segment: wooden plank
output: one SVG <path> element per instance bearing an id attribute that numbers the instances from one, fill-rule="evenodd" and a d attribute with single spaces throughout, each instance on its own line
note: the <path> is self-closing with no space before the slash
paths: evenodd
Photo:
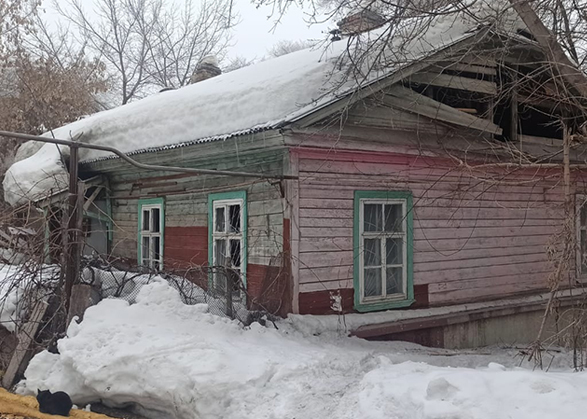
<path id="1" fill-rule="evenodd" d="M 464 72 L 475 73 L 494 76 L 496 75 L 496 66 L 488 66 L 476 64 L 471 64 L 463 62 L 442 62 L 430 68 L 439 72 L 445 70 L 450 70 Z"/>
<path id="2" fill-rule="evenodd" d="M 453 89 L 471 91 L 491 95 L 496 95 L 497 93 L 496 83 L 483 80 L 479 80 L 466 77 L 458 76 L 447 74 L 441 74 L 429 72 L 422 72 L 411 75 L 408 81 L 415 83 L 449 88 Z"/>
<path id="3" fill-rule="evenodd" d="M 91 195 L 86 201 L 83 205 L 83 210 L 86 211 L 87 211 L 92 204 L 103 188 L 102 186 L 97 186 Z"/>
<path id="4" fill-rule="evenodd" d="M 436 62 L 445 60 L 454 57 L 457 52 L 476 44 L 486 37 L 486 31 L 480 31 L 476 34 L 472 33 L 467 37 L 433 54 L 424 60 L 418 60 L 402 69 L 355 92 L 349 96 L 345 96 L 323 108 L 318 111 L 313 110 L 304 115 L 300 116 L 296 124 L 302 127 L 307 127 L 351 106 L 355 103 L 366 98 L 375 92 L 379 92 L 416 72 L 429 67 L 431 62 Z"/>
<path id="5" fill-rule="evenodd" d="M 518 212 L 548 210 L 559 210 L 560 202 L 546 202 L 538 196 L 533 200 L 507 201 L 500 202 L 497 198 L 484 200 L 478 199 L 447 199 L 435 198 L 431 199 L 415 196 L 413 206 L 417 215 L 420 208 L 444 208 L 458 210 L 463 209 L 474 209 L 478 210 L 487 209 L 501 209 L 502 214 L 511 211 Z M 302 199 L 300 201 L 300 208 L 315 208 L 348 210 L 353 208 L 353 200 L 349 199 Z"/>
<path id="6" fill-rule="evenodd" d="M 516 301 L 509 304 L 501 304 L 494 306 L 480 308 L 471 310 L 465 307 L 463 310 L 453 313 L 432 315 L 424 317 L 420 316 L 382 323 L 360 326 L 351 332 L 352 335 L 362 338 L 370 338 L 415 330 L 440 327 L 505 316 L 528 312 L 543 311 L 546 304 L 547 298 L 537 301 L 532 301 L 524 302 Z M 565 298 L 564 306 L 566 306 L 571 302 Z"/>
<path id="7" fill-rule="evenodd" d="M 419 252 L 428 252 L 450 254 L 464 250 L 483 249 L 487 249 L 497 247 L 503 247 L 507 248 L 515 246 L 523 246 L 546 245 L 552 236 L 549 234 L 529 236 L 492 237 L 451 239 L 439 239 L 435 240 L 427 239 L 418 240 L 414 241 L 414 253 Z"/>
<path id="8" fill-rule="evenodd" d="M 29 319 L 18 334 L 18 345 L 12 357 L 8 367 L 2 379 L 2 386 L 8 389 L 13 385 L 16 377 L 26 356 L 30 346 L 33 341 L 40 326 L 42 320 L 48 308 L 48 304 L 43 301 L 37 301 L 33 308 Z"/>
<path id="9" fill-rule="evenodd" d="M 445 260 L 441 257 L 434 261 L 424 262 L 414 262 L 414 273 L 429 272 L 439 272 L 445 270 L 450 270 L 470 268 L 486 268 L 490 270 L 496 266 L 519 263 L 544 262 L 548 260 L 548 256 L 546 252 L 546 246 L 532 253 L 524 253 L 517 255 L 509 254 L 511 255 L 480 257 L 474 257 L 466 259 L 454 260 Z M 492 250 L 487 250 L 488 254 Z"/>
<path id="10" fill-rule="evenodd" d="M 515 263 L 495 266 L 490 268 L 478 267 L 437 271 L 420 272 L 415 278 L 420 284 L 424 283 L 431 284 L 438 284 L 442 283 L 447 284 L 451 282 L 478 279 L 485 279 L 488 285 L 493 278 L 509 275 L 513 277 L 520 275 L 524 275 L 530 272 L 545 272 L 552 268 L 551 263 L 546 261 L 544 262 L 529 262 Z"/>
<path id="11" fill-rule="evenodd" d="M 340 280 L 319 282 L 307 283 L 301 283 L 299 288 L 301 293 L 313 292 L 320 291 L 326 291 L 324 290 L 333 291 L 343 289 L 353 289 L 353 282 L 352 278 L 348 279 L 344 279 Z"/>
<path id="12" fill-rule="evenodd" d="M 476 198 L 498 194 L 503 195 L 516 195 L 525 197 L 530 196 L 542 197 L 546 196 L 550 199 L 564 200 L 563 194 L 558 186 L 546 187 L 541 185 L 529 186 L 517 186 L 504 184 L 488 185 L 483 182 L 473 181 L 469 182 L 466 178 L 459 182 L 447 181 L 442 180 L 438 181 L 419 182 L 417 179 L 409 179 L 406 185 L 415 195 L 425 195 L 430 197 L 457 196 L 462 195 Z M 338 183 L 335 179 L 323 179 L 323 182 L 318 183 L 305 181 L 302 185 L 300 192 L 300 198 L 345 198 L 352 199 L 354 190 L 358 187 L 351 185 Z M 385 190 L 385 187 L 373 187 L 377 189 Z M 513 200 L 519 200 L 518 197 Z"/>
<path id="13" fill-rule="evenodd" d="M 422 264 L 427 264 L 445 261 L 464 261 L 473 259 L 477 260 L 484 259 L 493 259 L 497 257 L 506 256 L 528 255 L 545 253 L 546 249 L 547 239 L 537 244 L 527 245 L 523 243 L 504 246 L 480 247 L 469 248 L 467 245 L 465 248 L 454 251 L 443 252 L 439 250 L 435 251 L 431 249 L 421 250 L 414 252 L 414 266 Z"/>
<path id="14" fill-rule="evenodd" d="M 321 252 L 303 253 L 300 254 L 300 265 L 306 268 L 314 268 L 334 266 L 349 265 L 353 263 L 353 250 L 347 251 L 331 251 L 329 252 L 325 251 Z"/>
<path id="15" fill-rule="evenodd" d="M 467 64 L 478 65 L 489 67 L 496 67 L 497 64 L 495 58 L 493 57 L 481 55 L 477 53 L 469 54 L 461 58 L 458 62 Z"/>
<path id="16" fill-rule="evenodd" d="M 496 237 L 489 239 L 481 239 L 461 240 L 465 245 L 458 247 L 458 241 L 451 251 L 450 246 L 455 240 L 449 242 L 438 240 L 434 243 L 441 243 L 440 248 L 434 247 L 426 239 L 415 243 L 414 264 L 438 261 L 463 260 L 474 258 L 481 258 L 498 256 L 539 253 L 544 251 L 548 240 L 548 235 L 528 237 L 524 236 L 520 239 L 513 237 Z M 304 239 L 300 246 L 300 254 L 316 252 L 330 252 L 353 251 L 353 241 L 351 237 L 314 237 Z"/>
<path id="17" fill-rule="evenodd" d="M 426 117 L 388 106 L 382 106 L 377 100 L 372 100 L 365 104 L 361 103 L 354 106 L 349 112 L 345 120 L 346 125 L 373 127 L 380 127 L 398 130 L 416 130 L 420 133 L 428 132 L 437 135 L 441 135 L 447 131 L 447 128 Z"/>
<path id="18" fill-rule="evenodd" d="M 562 147 L 562 139 L 549 138 L 545 137 L 541 137 L 526 135 L 521 135 L 520 133 L 519 138 L 522 145 L 526 143 L 542 145 L 557 147 Z"/>
<path id="19" fill-rule="evenodd" d="M 542 47 L 548 58 L 551 65 L 566 79 L 568 83 L 578 91 L 583 97 L 587 97 L 587 89 L 585 76 L 567 56 L 560 44 L 556 40 L 551 32 L 542 22 L 530 4 L 525 2 L 521 2 L 510 0 L 511 4 L 528 28 L 530 32 Z"/>
<path id="20" fill-rule="evenodd" d="M 502 129 L 490 121 L 475 117 L 459 111 L 449 106 L 417 93 L 411 89 L 396 85 L 390 87 L 382 101 L 388 105 L 426 116 L 430 118 L 435 119 L 461 126 L 500 135 L 502 134 Z"/>
<path id="21" fill-rule="evenodd" d="M 352 279 L 353 275 L 353 265 L 336 265 L 326 268 L 312 268 L 314 269 L 307 268 L 301 265 L 300 272 L 300 283 L 314 283 L 324 281 L 334 281 Z"/>
<path id="22" fill-rule="evenodd" d="M 477 282 L 477 286 L 473 288 L 466 288 L 458 289 L 442 292 L 435 292 L 429 293 L 430 305 L 439 305 L 465 303 L 490 300 L 506 296 L 510 297 L 515 295 L 548 291 L 548 287 L 546 281 L 549 271 L 536 272 L 532 275 L 524 274 L 505 276 L 503 280 L 506 285 L 501 285 L 490 286 L 487 280 Z"/>

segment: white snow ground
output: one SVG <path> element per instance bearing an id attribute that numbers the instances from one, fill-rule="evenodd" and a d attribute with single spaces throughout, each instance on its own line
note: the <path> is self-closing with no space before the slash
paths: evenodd
<path id="1" fill-rule="evenodd" d="M 582 417 L 587 408 L 587 373 L 574 373 L 564 364 L 569 361 L 564 357 L 555 358 L 550 372 L 532 371 L 530 363 L 524 368 L 515 367 L 522 361 L 515 357 L 516 350 L 490 350 L 460 352 L 430 349 L 399 342 L 369 342 L 341 336 L 334 331 L 313 336 L 306 324 L 301 332 L 293 319 L 278 322 L 279 330 L 254 324 L 248 328 L 209 313 L 205 304 L 190 306 L 182 304 L 177 292 L 164 281 L 157 281 L 142 287 L 135 304 L 109 298 L 88 310 L 81 324 L 71 324 L 67 337 L 58 342 L 59 354 L 41 353 L 32 360 L 19 391 L 33 393 L 37 388 L 67 391 L 78 406 L 100 400 L 112 404 L 136 403 L 152 418 L 301 419 L 311 418 L 476 419 L 512 418 L 517 419 L 565 419 Z"/>
<path id="2" fill-rule="evenodd" d="M 16 265 L 0 264 L 0 327 L 4 327 L 11 332 L 14 332 L 19 322 L 27 313 L 28 307 L 26 298 L 33 289 L 38 291 L 40 298 L 48 292 L 47 287 L 39 287 L 40 284 L 49 285 L 56 276 L 56 267 L 49 265 L 40 266 L 33 276 L 26 269 L 23 265 Z"/>

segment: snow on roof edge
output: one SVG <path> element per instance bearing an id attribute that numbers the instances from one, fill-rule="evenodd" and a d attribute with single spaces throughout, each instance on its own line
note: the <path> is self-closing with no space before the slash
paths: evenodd
<path id="1" fill-rule="evenodd" d="M 154 147 L 149 147 L 128 152 L 123 154 L 129 156 L 150 153 L 181 148 L 203 143 L 227 140 L 228 139 L 244 135 L 259 133 L 279 128 L 282 124 L 275 124 L 250 128 L 251 129 L 242 130 L 231 133 L 212 136 L 177 143 Z M 119 155 L 110 155 L 84 160 L 79 163 L 84 164 L 89 164 L 103 161 L 119 159 Z"/>

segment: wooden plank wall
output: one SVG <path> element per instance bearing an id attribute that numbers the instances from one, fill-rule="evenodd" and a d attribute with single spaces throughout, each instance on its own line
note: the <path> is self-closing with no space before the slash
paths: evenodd
<path id="1" fill-rule="evenodd" d="M 282 301 L 283 295 L 289 294 L 289 272 L 284 272 L 284 234 L 289 235 L 289 225 L 284 227 L 285 200 L 282 196 L 281 182 L 249 178 L 218 176 L 199 176 L 158 172 L 145 172 L 127 168 L 123 171 L 121 168 L 110 174 L 114 230 L 111 256 L 126 259 L 131 264 L 136 264 L 138 228 L 137 221 L 139 198 L 165 197 L 164 262 L 166 269 L 184 272 L 189 268 L 191 277 L 203 286 L 207 287 L 208 243 L 208 194 L 213 193 L 241 190 L 247 190 L 248 218 L 248 267 L 247 282 L 249 294 L 265 305 L 284 307 L 291 307 L 291 301 Z M 280 174 L 288 155 L 284 149 L 240 154 L 238 158 L 228 155 L 207 158 L 205 163 L 184 159 L 181 165 L 193 167 L 214 167 L 231 170 Z M 281 279 L 275 283 L 277 275 Z M 291 300 L 291 294 L 286 297 Z"/>
<path id="2" fill-rule="evenodd" d="M 410 190 L 414 198 L 414 281 L 417 303 L 421 306 L 431 305 L 436 306 L 499 298 L 546 289 L 547 274 L 552 270 L 545 251 L 552 236 L 561 229 L 563 196 L 559 176 L 551 174 L 545 179 L 536 172 L 517 172 L 492 184 L 455 167 L 449 159 L 378 152 L 343 151 L 301 147 L 292 150 L 299 162 L 300 181 L 299 186 L 300 261 L 299 284 L 300 313 L 319 313 L 329 312 L 331 291 L 341 290 L 345 311 L 352 311 L 353 263 L 353 195 L 355 190 Z"/>

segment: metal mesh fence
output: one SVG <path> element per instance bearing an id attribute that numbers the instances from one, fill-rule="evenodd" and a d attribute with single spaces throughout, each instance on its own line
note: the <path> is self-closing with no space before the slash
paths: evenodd
<path id="1" fill-rule="evenodd" d="M 178 292 L 183 303 L 188 305 L 207 304 L 210 313 L 229 318 L 236 319 L 245 324 L 249 324 L 263 316 L 258 310 L 252 311 L 247 308 L 247 296 L 240 277 L 239 273 L 229 269 L 216 267 L 212 268 L 193 267 L 180 273 L 167 271 L 163 272 L 140 269 L 131 269 L 119 270 L 107 264 L 98 263 L 94 260 L 85 263 L 81 273 L 80 282 L 94 286 L 99 292 L 102 299 L 109 298 L 123 299 L 134 305 L 143 286 L 156 281 L 164 280 Z"/>

